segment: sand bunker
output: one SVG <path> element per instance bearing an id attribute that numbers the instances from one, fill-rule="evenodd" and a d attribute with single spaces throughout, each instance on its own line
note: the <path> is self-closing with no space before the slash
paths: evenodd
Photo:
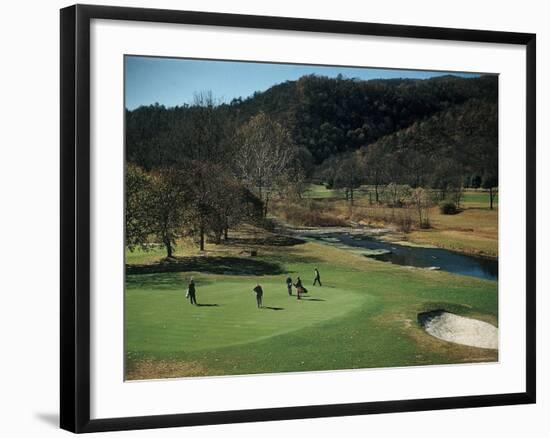
<path id="1" fill-rule="evenodd" d="M 468 318 L 441 310 L 422 313 L 418 317 L 419 321 L 427 333 L 437 338 L 450 342 L 482 348 L 494 349 L 498 349 L 498 328 L 488 323 L 474 319 Z"/>

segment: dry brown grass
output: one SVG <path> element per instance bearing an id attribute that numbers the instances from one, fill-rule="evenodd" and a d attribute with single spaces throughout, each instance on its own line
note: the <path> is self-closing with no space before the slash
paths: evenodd
<path id="1" fill-rule="evenodd" d="M 404 208 L 392 208 L 381 205 L 372 205 L 364 198 L 356 201 L 352 207 L 345 200 L 333 201 L 330 210 L 337 216 L 365 225 L 380 227 L 392 226 L 401 231 L 401 223 L 405 215 L 410 215 L 415 225 L 412 230 L 398 238 L 422 245 L 429 245 L 465 253 L 493 257 L 498 257 L 498 209 L 490 210 L 486 208 L 468 208 L 455 215 L 442 215 L 437 206 L 429 210 L 430 229 L 420 229 L 416 223 L 415 211 Z"/>
<path id="2" fill-rule="evenodd" d="M 432 211 L 431 220 L 433 229 L 429 230 L 417 230 L 409 236 L 409 240 L 419 243 L 430 244 L 457 251 L 493 257 L 498 257 L 498 210 L 468 208 L 457 215 L 442 215 L 437 210 Z"/>
<path id="3" fill-rule="evenodd" d="M 296 203 L 282 202 L 274 203 L 272 209 L 271 213 L 288 223 L 295 226 L 321 227 L 326 226 L 345 226 L 348 224 L 346 215 L 333 208 L 338 202 L 330 200 L 317 201 L 313 200 L 303 200 L 302 202 Z"/>
<path id="4" fill-rule="evenodd" d="M 212 371 L 208 372 L 208 368 L 197 362 L 192 362 L 146 359 L 132 361 L 128 366 L 125 376 L 125 380 L 145 380 L 169 378 L 192 377 L 212 375 Z"/>

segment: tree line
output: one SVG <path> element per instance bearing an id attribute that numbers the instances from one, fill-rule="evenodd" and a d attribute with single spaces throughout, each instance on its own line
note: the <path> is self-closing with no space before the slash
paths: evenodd
<path id="1" fill-rule="evenodd" d="M 360 148 L 354 152 L 333 157 L 320 166 L 316 178 L 325 181 L 329 187 L 345 189 L 346 195 L 352 201 L 354 190 L 365 184 L 371 185 L 374 193 L 374 202 L 381 203 L 381 191 L 389 187 L 389 191 L 394 193 L 392 204 L 397 201 L 396 188 L 401 185 L 413 188 L 422 187 L 431 189 L 439 200 L 452 200 L 459 208 L 463 187 L 481 188 L 489 190 L 491 210 L 498 185 L 498 108 L 496 103 L 487 100 L 471 99 L 465 103 L 436 114 L 395 133 L 382 138 L 372 144 Z"/>
<path id="2" fill-rule="evenodd" d="M 258 92 L 246 99 L 234 99 L 230 102 L 216 103 L 215 110 L 218 116 L 220 134 L 234 126 L 240 126 L 261 111 L 286 129 L 309 171 L 331 157 L 356 150 L 409 127 L 432 116 L 475 99 L 496 103 L 498 98 L 498 77 L 489 75 L 473 78 L 445 76 L 424 80 L 406 79 L 374 80 L 369 81 L 308 75 L 294 81 L 288 81 L 274 86 L 263 92 Z M 161 165 L 169 165 L 179 162 L 193 146 L 187 133 L 198 128 L 196 122 L 202 118 L 202 109 L 194 104 L 169 108 L 159 105 L 146 106 L 126 111 L 126 143 L 128 160 L 147 169 Z"/>
<path id="3" fill-rule="evenodd" d="M 128 160 L 126 167 L 126 246 L 131 249 L 139 246 L 145 248 L 153 241 L 162 242 L 168 257 L 172 257 L 176 240 L 184 236 L 192 236 L 197 239 L 200 249 L 204 251 L 206 235 L 218 243 L 228 238 L 229 229 L 243 222 L 258 222 L 267 216 L 270 197 L 278 193 L 292 193 L 302 180 L 302 171 L 299 156 L 287 130 L 279 123 L 261 111 L 240 126 L 231 126 L 218 109 L 210 92 L 196 95 L 192 113 L 193 123 L 183 127 L 177 124 L 168 131 L 164 142 L 151 142 L 148 148 L 165 157 L 153 166 L 144 166 Z M 166 158 L 167 148 L 181 140 L 187 146 L 175 161 Z"/>

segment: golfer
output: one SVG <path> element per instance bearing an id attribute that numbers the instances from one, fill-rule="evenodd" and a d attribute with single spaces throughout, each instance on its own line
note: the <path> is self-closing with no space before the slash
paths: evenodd
<path id="1" fill-rule="evenodd" d="M 263 294 L 263 290 L 260 284 L 258 282 L 256 286 L 253 290 L 256 294 L 257 307 L 260 308 L 264 307 L 263 306 L 262 302 Z"/>
<path id="2" fill-rule="evenodd" d="M 191 278 L 188 285 L 187 294 L 188 299 L 189 297 L 190 302 L 193 306 L 197 304 L 196 299 L 196 292 L 195 283 L 193 277 L 191 277 Z"/>
<path id="3" fill-rule="evenodd" d="M 322 286 L 320 278 L 320 274 L 318 269 L 316 266 L 314 269 L 314 280 L 313 285 L 315 286 L 317 282 L 320 285 L 318 286 Z"/>
<path id="4" fill-rule="evenodd" d="M 294 286 L 295 286 L 297 293 L 297 299 L 300 300 L 303 293 L 305 293 L 305 288 L 304 288 L 301 280 L 300 277 L 297 277 L 297 280 Z"/>
<path id="5" fill-rule="evenodd" d="M 292 285 L 293 287 L 292 280 L 292 279 L 289 275 L 286 280 L 287 290 L 289 295 L 291 296 L 292 294 Z"/>

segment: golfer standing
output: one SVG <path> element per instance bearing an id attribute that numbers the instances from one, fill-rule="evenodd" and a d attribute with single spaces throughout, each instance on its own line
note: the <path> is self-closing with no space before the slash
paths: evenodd
<path id="1" fill-rule="evenodd" d="M 256 286 L 253 290 L 256 294 L 257 306 L 259 308 L 263 307 L 262 301 L 263 295 L 263 290 L 260 284 L 258 282 Z"/>
<path id="2" fill-rule="evenodd" d="M 320 278 L 320 274 L 318 269 L 316 266 L 314 269 L 314 280 L 313 285 L 315 286 L 317 282 L 320 285 L 318 286 L 322 286 Z"/>
<path id="3" fill-rule="evenodd" d="M 292 285 L 293 287 L 292 280 L 292 279 L 289 275 L 286 280 L 287 290 L 289 295 L 292 295 Z"/>
<path id="4" fill-rule="evenodd" d="M 196 299 L 196 293 L 195 284 L 192 276 L 191 278 L 188 285 L 187 294 L 191 304 L 194 305 L 192 304 L 196 305 L 197 304 Z"/>

